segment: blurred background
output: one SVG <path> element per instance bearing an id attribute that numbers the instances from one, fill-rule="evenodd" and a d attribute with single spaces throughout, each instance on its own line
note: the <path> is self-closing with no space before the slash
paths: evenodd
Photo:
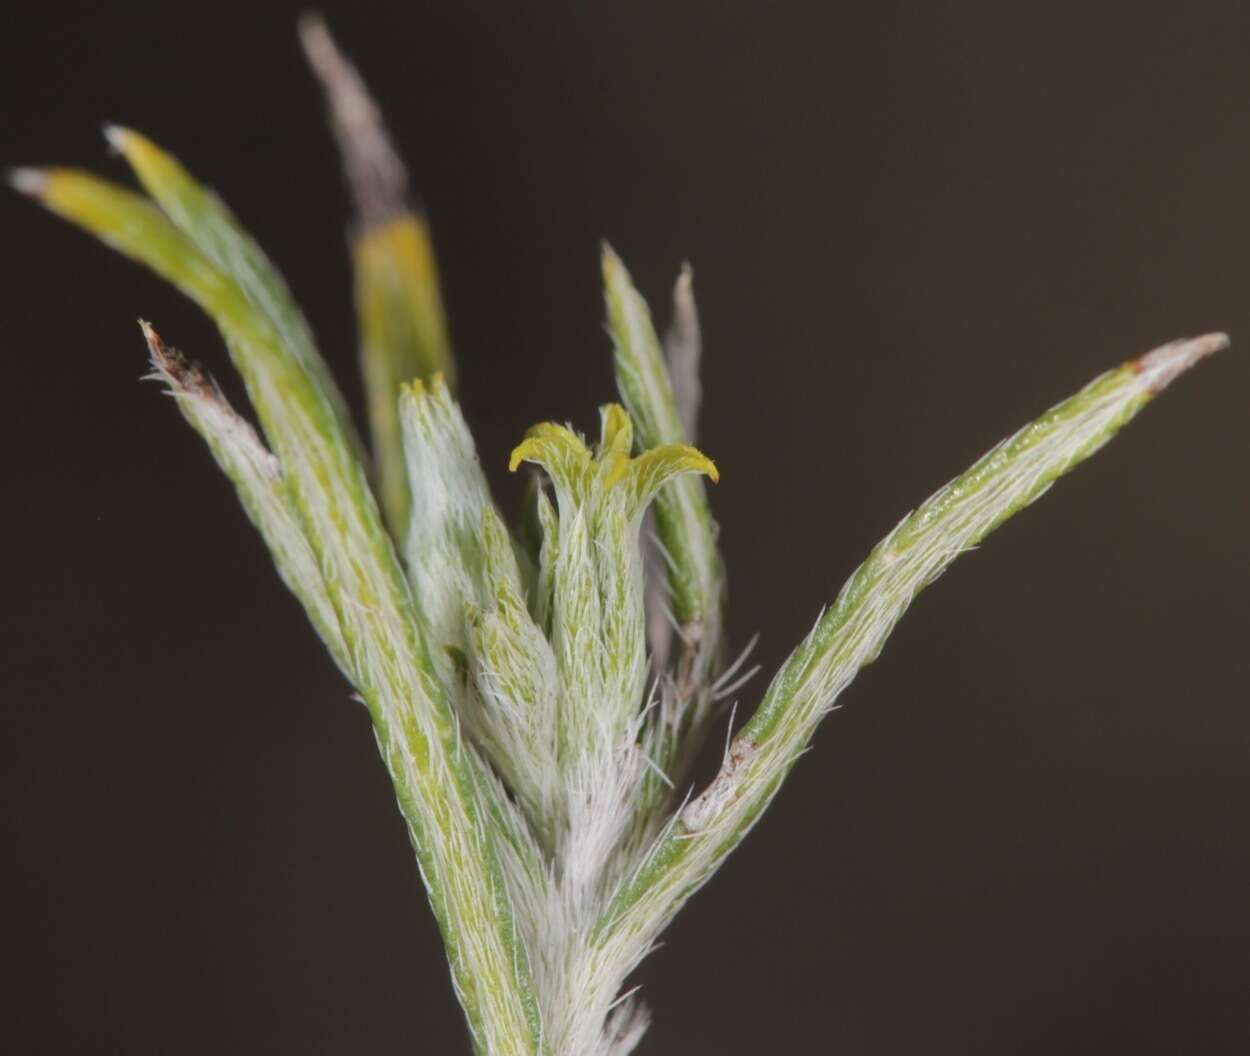
<path id="1" fill-rule="evenodd" d="M 1250 11 L 1241 2 L 1172 4 L 355 3 L 321 5 L 384 108 L 432 221 L 467 407 L 487 470 L 507 504 L 518 498 L 504 458 L 528 424 L 551 416 L 589 427 L 613 392 L 596 265 L 600 238 L 617 247 L 662 318 L 680 262 L 692 260 L 706 336 L 703 443 L 724 475 L 713 496 L 729 567 L 734 645 L 760 630 L 763 674 L 742 693 L 742 710 L 873 543 L 905 512 L 1002 436 L 1106 368 L 1176 336 L 1227 328 L 1235 347 L 1178 384 L 1119 439 L 922 596 L 876 665 L 850 688 L 761 826 L 679 919 L 638 975 L 656 1019 L 642 1053 L 1028 1054 L 1245 1052 L 1250 1042 L 1249 422 L 1250 362 Z M 201 444 L 144 374 L 138 316 L 228 380 L 214 328 L 157 280 L 13 195 L 0 199 L 6 567 L 0 651 L 0 895 L 6 1038 L 26 1053 L 459 1053 L 468 1051 L 440 947 L 366 717 L 321 651 Z M 98 132 L 107 119 L 149 132 L 223 193 L 289 278 L 355 408 L 361 406 L 345 238 L 347 200 L 319 98 L 294 41 L 298 4 L 60 3 L 12 11 L 0 36 L 0 163 L 77 163 L 125 179 Z"/>

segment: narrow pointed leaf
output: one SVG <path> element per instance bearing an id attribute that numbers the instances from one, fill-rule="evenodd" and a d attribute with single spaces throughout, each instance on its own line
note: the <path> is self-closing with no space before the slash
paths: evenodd
<path id="1" fill-rule="evenodd" d="M 702 395 L 699 371 L 702 347 L 701 330 L 693 292 L 693 271 L 687 263 L 682 269 L 674 288 L 672 317 L 663 342 L 664 354 L 678 416 L 686 443 L 698 443 L 698 416 Z M 647 636 L 654 671 L 668 671 L 675 627 L 668 578 L 669 558 L 657 536 L 654 513 L 649 511 L 644 522 L 643 537 L 646 593 L 644 607 L 647 624 Z"/>
<path id="2" fill-rule="evenodd" d="M 305 535 L 303 524 L 287 490 L 281 463 L 262 443 L 249 423 L 236 414 L 211 379 L 174 349 L 166 347 L 152 327 L 142 323 L 155 373 L 175 398 L 185 418 L 207 444 L 218 465 L 235 487 L 242 505 L 268 547 L 281 578 L 303 606 L 319 636 L 344 674 L 352 677 L 337 616 L 329 598 L 314 553 Z"/>
<path id="3" fill-rule="evenodd" d="M 693 444 L 698 443 L 698 418 L 702 397 L 700 374 L 700 363 L 702 352 L 702 334 L 693 289 L 693 271 L 687 263 L 682 269 L 674 288 L 673 297 L 673 313 L 663 344 L 665 357 L 679 419 L 687 442 Z"/>
<path id="4" fill-rule="evenodd" d="M 1053 482 L 1095 452 L 1178 374 L 1228 342 L 1222 334 L 1169 344 L 1100 377 L 1002 443 L 909 515 L 882 541 L 846 584 L 836 601 L 778 672 L 756 712 L 733 740 L 718 778 L 673 818 L 637 871 L 623 886 L 600 926 L 600 941 L 615 957 L 639 956 L 685 900 L 711 875 L 758 818 L 807 744 L 815 728 L 862 666 L 872 661 L 914 597 L 960 555 L 1046 491 Z"/>
<path id="5" fill-rule="evenodd" d="M 255 315 L 267 321 L 284 350 L 305 375 L 304 384 L 324 406 L 323 413 L 331 417 L 345 444 L 357 458 L 363 452 L 341 395 L 312 338 L 311 332 L 278 271 L 220 198 L 193 178 L 177 159 L 137 131 L 110 125 L 105 131 L 110 144 L 127 160 L 143 187 L 172 222 L 233 282 L 235 288 L 250 304 Z"/>
<path id="6" fill-rule="evenodd" d="M 655 717 L 656 728 L 648 738 L 655 766 L 649 781 L 647 809 L 658 808 L 684 778 L 706 737 L 716 706 L 709 688 L 724 654 L 723 630 L 724 576 L 704 481 L 693 474 L 672 481 L 658 493 L 652 511 L 655 533 L 648 543 L 647 626 L 654 670 L 660 675 L 661 706 Z M 617 386 L 635 423 L 639 449 L 691 443 L 687 428 L 696 425 L 698 329 L 687 270 L 675 291 L 675 320 L 670 345 L 673 366 L 683 374 L 677 381 L 680 404 L 647 307 L 618 257 L 605 246 L 602 262 L 609 327 L 614 345 Z M 676 658 L 672 660 L 671 634 L 677 634 Z M 657 571 L 665 575 L 666 592 L 657 584 Z"/>
<path id="7" fill-rule="evenodd" d="M 322 20 L 309 15 L 300 22 L 300 36 L 309 61 L 325 92 L 332 127 L 341 152 L 356 212 L 351 241 L 360 337 L 360 352 L 382 503 L 394 537 L 403 539 L 410 500 L 396 407 L 400 384 L 415 379 L 427 380 L 439 372 L 453 389 L 455 367 L 448 336 L 435 259 L 425 218 L 410 204 L 407 173 L 391 143 L 380 114 L 355 67 L 341 54 Z"/>
<path id="8" fill-rule="evenodd" d="M 689 443 L 647 304 L 634 287 L 623 264 L 612 250 L 605 247 L 602 260 L 609 329 L 613 339 L 617 384 L 635 426 L 638 448 L 643 450 L 668 444 Z M 697 476 L 688 476 L 676 481 L 658 496 L 655 511 L 658 534 L 669 557 L 667 569 L 675 618 L 682 626 L 719 619 L 722 570 L 704 484 Z"/>
<path id="9" fill-rule="evenodd" d="M 411 490 L 415 500 L 405 544 L 408 554 L 408 574 L 421 605 L 430 649 L 442 667 L 447 649 L 465 650 L 464 610 L 466 603 L 483 604 L 482 553 L 479 532 L 484 510 L 491 506 L 491 498 L 466 421 L 441 376 L 436 375 L 428 385 L 415 379 L 402 387 L 398 404 Z"/>
<path id="10" fill-rule="evenodd" d="M 145 141 L 121 140 L 137 170 L 197 235 L 195 243 L 142 199 L 81 173 L 59 171 L 26 178 L 23 190 L 173 281 L 205 307 L 221 329 L 285 476 L 341 628 L 347 665 L 373 719 L 381 753 L 389 769 L 447 947 L 453 978 L 479 1052 L 529 1055 L 537 1048 L 537 1006 L 496 853 L 494 831 L 479 805 L 479 766 L 461 734 L 427 652 L 416 605 L 380 516 L 355 447 L 319 374 L 300 347 L 287 344 L 283 329 L 264 304 L 264 277 L 242 275 L 237 259 L 224 271 L 204 247 L 223 254 L 231 246 L 247 254 L 212 196 L 193 187 L 183 169 Z"/>

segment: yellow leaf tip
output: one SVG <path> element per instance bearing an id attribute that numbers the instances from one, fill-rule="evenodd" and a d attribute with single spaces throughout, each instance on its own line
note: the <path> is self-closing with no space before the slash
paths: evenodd
<path id="1" fill-rule="evenodd" d="M 714 483 L 718 483 L 720 478 L 719 470 L 712 460 L 702 452 L 695 448 L 684 445 L 680 445 L 677 449 L 682 452 L 684 464 L 687 470 L 704 474 Z"/>
<path id="2" fill-rule="evenodd" d="M 718 483 L 720 478 L 719 470 L 713 461 L 700 450 L 688 445 L 672 445 L 667 449 L 680 455 L 685 470 L 704 474 L 714 483 Z"/>

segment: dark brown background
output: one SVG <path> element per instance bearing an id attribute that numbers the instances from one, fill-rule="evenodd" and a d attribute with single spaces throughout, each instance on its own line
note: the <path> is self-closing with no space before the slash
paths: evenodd
<path id="1" fill-rule="evenodd" d="M 470 415 L 488 468 L 508 499 L 504 455 L 527 424 L 550 415 L 587 424 L 613 390 L 597 285 L 597 239 L 612 240 L 658 305 L 684 256 L 694 261 L 708 344 L 704 444 L 724 472 L 714 496 L 732 579 L 734 642 L 762 630 L 761 660 L 770 672 L 866 550 L 908 508 L 1001 436 L 1105 367 L 1172 337 L 1225 327 L 1241 345 L 1185 380 L 1106 451 L 923 596 L 878 664 L 857 681 L 763 824 L 676 924 L 640 976 L 657 1016 L 645 1053 L 1244 1053 L 1250 1043 L 1250 719 L 1247 715 L 1250 191 L 1250 15 L 1243 4 L 432 4 L 325 4 L 333 26 L 384 104 L 431 213 Z M 463 1053 L 463 1035 L 430 916 L 364 715 L 325 659 L 200 443 L 149 385 L 135 317 L 226 374 L 214 330 L 162 284 L 12 196 L 2 201 L 5 497 L 0 794 L 3 1031 L 21 1053 Z M 155 135 L 219 188 L 281 264 L 357 407 L 343 190 L 318 100 L 293 41 L 294 4 L 57 4 L 10 9 L 0 36 L 3 161 L 83 163 L 120 176 L 96 129 L 119 119 Z"/>

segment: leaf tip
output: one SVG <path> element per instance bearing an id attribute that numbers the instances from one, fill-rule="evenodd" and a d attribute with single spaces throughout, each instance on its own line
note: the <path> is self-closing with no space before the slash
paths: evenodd
<path id="1" fill-rule="evenodd" d="M 685 469 L 688 471 L 702 474 L 706 476 L 715 484 L 719 483 L 720 476 L 719 471 L 713 460 L 696 448 L 683 444 L 670 446 L 666 449 L 679 453 Z"/>
<path id="2" fill-rule="evenodd" d="M 310 9 L 299 14 L 296 21 L 297 33 L 303 46 L 307 49 L 316 47 L 318 38 L 329 33 L 324 18 L 318 10 Z"/>
<path id="3" fill-rule="evenodd" d="M 319 73 L 327 66 L 341 59 L 325 20 L 319 11 L 309 10 L 299 14 L 296 23 L 296 28 L 298 39 L 308 61 Z"/>
<path id="4" fill-rule="evenodd" d="M 34 167 L 18 167 L 6 171 L 6 180 L 15 191 L 31 198 L 41 198 L 47 188 L 49 177 L 46 170 Z"/>
<path id="5" fill-rule="evenodd" d="M 1156 395 L 1161 392 L 1179 376 L 1207 357 L 1228 347 L 1231 341 L 1227 334 L 1216 332 L 1193 338 L 1172 341 L 1149 352 L 1132 362 L 1132 370 L 1143 378 L 1151 394 Z"/>
<path id="6" fill-rule="evenodd" d="M 111 148 L 122 156 L 138 177 L 141 184 L 150 189 L 154 185 L 163 185 L 175 180 L 186 180 L 186 175 L 179 162 L 147 136 L 129 127 L 111 123 L 103 125 L 103 133 Z"/>
<path id="7" fill-rule="evenodd" d="M 625 270 L 622 260 L 606 239 L 601 241 L 601 264 L 603 276 L 605 283 L 610 284 L 620 277 Z"/>
<path id="8" fill-rule="evenodd" d="M 200 368 L 188 360 L 178 350 L 166 345 L 148 321 L 140 319 L 138 323 L 145 339 L 155 372 L 152 379 L 164 381 L 175 394 L 208 395 L 212 393 L 212 385 Z"/>
<path id="9" fill-rule="evenodd" d="M 138 323 L 148 348 L 153 365 L 162 376 L 168 380 L 175 381 L 184 373 L 187 366 L 181 355 L 177 351 L 166 346 L 151 324 L 147 320 L 139 319 Z"/>
<path id="10" fill-rule="evenodd" d="M 297 31 L 307 62 L 322 88 L 361 226 L 365 230 L 377 227 L 410 211 L 407 172 L 391 142 L 378 107 L 371 96 L 359 72 L 339 48 L 324 19 L 317 12 L 307 12 L 298 19 Z"/>
<path id="11" fill-rule="evenodd" d="M 129 146 L 133 145 L 138 136 L 134 131 L 124 126 L 113 123 L 105 123 L 102 127 L 102 134 L 111 148 L 121 154 L 125 154 Z"/>
<path id="12" fill-rule="evenodd" d="M 526 440 L 513 449 L 509 458 L 508 469 L 510 473 L 516 471 L 523 461 L 527 459 L 531 453 L 532 445 L 530 441 Z"/>

